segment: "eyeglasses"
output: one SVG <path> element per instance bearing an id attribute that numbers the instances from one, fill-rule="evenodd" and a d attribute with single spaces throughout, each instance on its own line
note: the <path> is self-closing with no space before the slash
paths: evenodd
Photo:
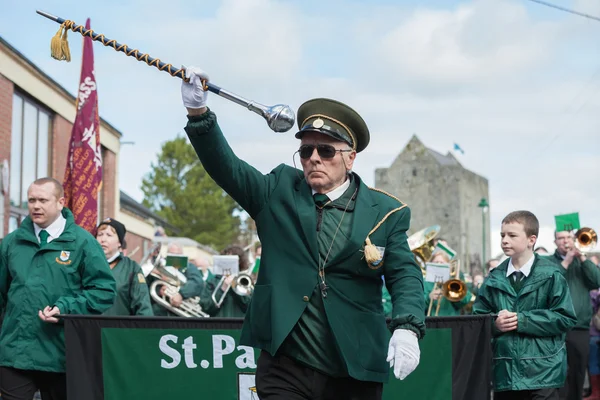
<path id="1" fill-rule="evenodd" d="M 344 150 L 336 149 L 334 146 L 326 144 L 320 144 L 316 145 L 304 145 L 300 146 L 299 150 L 299 154 L 302 159 L 307 159 L 311 157 L 316 147 L 318 154 L 320 158 L 325 159 L 330 159 L 334 157 L 337 152 L 351 152 L 354 150 L 348 149 Z"/>

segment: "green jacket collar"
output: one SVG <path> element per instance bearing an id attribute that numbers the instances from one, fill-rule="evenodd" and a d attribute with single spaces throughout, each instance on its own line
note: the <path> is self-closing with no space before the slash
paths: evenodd
<path id="1" fill-rule="evenodd" d="M 75 228 L 76 226 L 72 212 L 67 208 L 63 206 L 62 215 L 66 220 L 65 228 L 62 234 L 56 239 L 47 244 L 44 248 L 45 251 L 47 249 L 54 250 L 59 247 L 59 243 L 75 241 Z M 17 231 L 16 238 L 19 240 L 31 242 L 39 246 L 39 242 L 35 234 L 33 223 L 30 217 L 28 215 L 23 221 Z"/>
<path id="2" fill-rule="evenodd" d="M 530 275 L 526 278 L 519 292 L 517 293 L 509 282 L 509 277 L 506 276 L 509 262 L 509 259 L 506 260 L 492 271 L 489 276 L 487 286 L 492 287 L 505 292 L 515 297 L 520 296 L 535 290 L 551 277 L 551 273 L 544 269 L 537 268 L 541 257 L 535 253 L 535 259 L 531 269 Z"/>
<path id="3" fill-rule="evenodd" d="M 370 231 L 376 224 L 379 213 L 378 205 L 376 200 L 372 195 L 370 190 L 361 180 L 357 174 L 352 173 L 358 189 L 355 205 L 354 214 L 354 219 L 352 227 L 351 238 L 339 255 L 327 263 L 326 267 L 339 262 L 352 255 L 363 247 L 365 239 Z M 316 267 L 318 264 L 317 220 L 315 213 L 315 206 L 310 187 L 303 178 L 296 180 L 294 195 L 297 214 L 304 236 L 305 241 L 314 260 Z"/>

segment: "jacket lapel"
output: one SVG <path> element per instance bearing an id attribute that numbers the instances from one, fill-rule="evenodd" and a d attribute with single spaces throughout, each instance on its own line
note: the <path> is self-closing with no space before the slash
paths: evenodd
<path id="1" fill-rule="evenodd" d="M 297 215 L 304 234 L 305 242 L 309 251 L 315 262 L 315 265 L 318 265 L 318 252 L 317 231 L 316 210 L 311 189 L 304 179 L 300 179 L 296 183 L 294 194 L 294 198 L 296 207 Z"/>
<path id="2" fill-rule="evenodd" d="M 325 267 L 339 263 L 362 249 L 366 238 L 368 234 L 378 222 L 379 211 L 376 200 L 372 197 L 369 188 L 360 181 L 357 175 L 355 175 L 359 187 L 354 210 L 354 219 L 352 225 L 352 229 L 350 237 L 343 249 L 339 252 L 337 256 L 327 263 Z M 373 243 L 377 245 L 378 243 Z"/>

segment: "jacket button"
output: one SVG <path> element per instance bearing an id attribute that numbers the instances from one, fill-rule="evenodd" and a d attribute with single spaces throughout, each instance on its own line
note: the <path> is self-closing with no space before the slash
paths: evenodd
<path id="1" fill-rule="evenodd" d="M 306 303 L 307 302 L 309 301 L 309 297 L 308 296 L 304 296 L 303 299 Z"/>

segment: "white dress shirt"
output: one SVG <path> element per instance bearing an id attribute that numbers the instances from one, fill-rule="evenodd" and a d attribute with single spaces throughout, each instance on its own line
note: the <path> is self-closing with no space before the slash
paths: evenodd
<path id="1" fill-rule="evenodd" d="M 331 202 L 335 201 L 343 195 L 350 185 L 350 178 L 348 177 L 344 183 L 326 194 Z M 312 192 L 313 196 L 316 192 L 313 188 Z"/>
<path id="2" fill-rule="evenodd" d="M 65 228 L 66 224 L 66 219 L 59 213 L 59 217 L 51 224 L 45 229 L 48 232 L 49 236 L 47 242 L 49 243 L 53 240 L 58 238 L 63 232 Z M 34 223 L 34 230 L 39 243 L 40 239 L 39 234 L 41 230 L 45 230 L 43 228 Z"/>
<path id="3" fill-rule="evenodd" d="M 533 255 L 528 262 L 524 264 L 518 271 L 522 272 L 524 276 L 524 277 L 528 277 L 531 271 L 531 268 L 533 264 L 535 259 L 535 255 Z M 510 259 L 509 262 L 506 275 L 508 277 L 516 271 L 517 271 L 514 266 L 512 262 L 512 259 Z"/>

